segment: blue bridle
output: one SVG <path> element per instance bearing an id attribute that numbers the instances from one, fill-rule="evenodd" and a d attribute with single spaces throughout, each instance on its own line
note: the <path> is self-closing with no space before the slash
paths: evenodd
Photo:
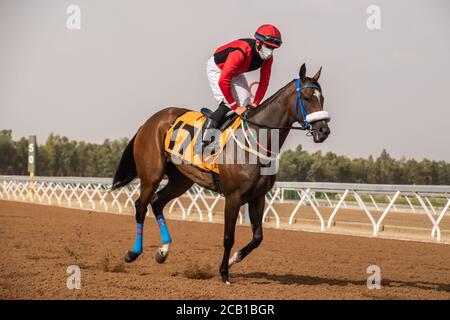
<path id="1" fill-rule="evenodd" d="M 299 105 L 300 107 L 300 111 L 302 115 L 303 122 L 302 125 L 302 129 L 307 129 L 310 125 L 310 124 L 306 119 L 307 114 L 303 104 L 301 94 L 301 90 L 309 88 L 315 89 L 319 89 L 320 91 L 320 87 L 312 85 L 309 85 L 301 86 L 300 79 L 296 79 L 296 83 L 297 99 L 296 99 L 294 107 L 295 111 L 295 121 L 300 122 L 298 117 L 299 111 Z"/>

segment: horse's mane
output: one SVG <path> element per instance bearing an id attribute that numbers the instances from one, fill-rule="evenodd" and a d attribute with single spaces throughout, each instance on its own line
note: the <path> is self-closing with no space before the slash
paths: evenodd
<path id="1" fill-rule="evenodd" d="M 285 89 L 291 85 L 292 85 L 295 80 L 296 79 L 294 79 L 281 88 L 268 98 L 261 103 L 256 109 L 252 109 L 248 112 L 248 116 L 251 116 L 256 114 L 263 110 L 267 107 L 267 105 L 274 101 L 276 99 L 277 99 L 280 94 L 285 91 Z"/>
<path id="2" fill-rule="evenodd" d="M 264 107 L 265 105 L 270 103 L 278 97 L 281 93 L 282 92 L 284 92 L 286 88 L 290 86 L 295 80 L 293 80 L 289 82 L 284 86 L 277 91 L 271 96 L 265 100 L 260 104 L 260 107 Z"/>

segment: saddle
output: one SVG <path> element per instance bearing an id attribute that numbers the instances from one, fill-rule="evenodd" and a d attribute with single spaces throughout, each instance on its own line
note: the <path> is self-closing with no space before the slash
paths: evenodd
<path id="1" fill-rule="evenodd" d="M 222 132 L 235 120 L 238 116 L 234 111 L 230 110 L 231 111 L 226 114 L 226 118 L 225 119 L 219 127 L 218 129 Z M 201 108 L 200 112 L 206 117 L 209 118 L 213 112 L 211 109 L 207 108 Z M 205 124 L 204 122 L 202 129 L 202 132 L 205 128 Z"/>

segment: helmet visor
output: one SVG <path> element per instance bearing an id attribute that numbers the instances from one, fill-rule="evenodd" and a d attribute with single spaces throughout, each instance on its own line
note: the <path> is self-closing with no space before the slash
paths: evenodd
<path id="1" fill-rule="evenodd" d="M 282 42 L 282 40 L 278 38 L 274 37 L 270 35 L 265 36 L 261 34 L 257 33 L 255 33 L 256 38 L 262 41 L 267 44 L 278 48 L 279 47 L 281 46 Z"/>
<path id="2" fill-rule="evenodd" d="M 268 44 L 278 47 L 280 47 L 282 43 L 282 40 L 278 38 L 269 35 L 267 36 L 266 36 L 264 41 Z"/>

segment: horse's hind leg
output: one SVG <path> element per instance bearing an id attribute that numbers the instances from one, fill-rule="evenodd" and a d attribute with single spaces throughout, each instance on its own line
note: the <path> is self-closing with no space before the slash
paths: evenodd
<path id="1" fill-rule="evenodd" d="M 173 199 L 180 196 L 188 190 L 192 186 L 193 182 L 182 174 L 179 171 L 172 163 L 168 163 L 166 173 L 168 177 L 168 182 L 166 186 L 157 192 L 156 196 L 152 199 L 151 203 L 154 214 L 160 230 L 162 242 L 162 247 L 157 250 L 155 258 L 158 263 L 163 263 L 166 259 L 169 252 L 169 246 L 171 242 L 171 238 L 167 228 L 166 222 L 163 214 L 163 210 L 167 203 Z"/>
<path id="2" fill-rule="evenodd" d="M 143 251 L 143 232 L 144 222 L 147 211 L 148 206 L 152 197 L 157 189 L 162 178 L 164 174 L 165 169 L 165 165 L 161 161 L 160 165 L 155 166 L 152 171 L 144 175 L 140 175 L 141 181 L 140 192 L 140 196 L 135 202 L 135 215 L 137 227 L 137 231 L 134 245 L 133 250 L 127 252 L 124 259 L 128 263 L 132 262 L 138 258 Z"/>
<path id="3" fill-rule="evenodd" d="M 265 195 L 263 195 L 249 202 L 249 214 L 251 222 L 253 234 L 253 237 L 249 244 L 240 250 L 234 253 L 234 255 L 230 258 L 229 263 L 229 267 L 233 266 L 232 265 L 241 261 L 252 251 L 259 246 L 263 239 L 263 231 L 262 224 L 265 202 Z"/>

